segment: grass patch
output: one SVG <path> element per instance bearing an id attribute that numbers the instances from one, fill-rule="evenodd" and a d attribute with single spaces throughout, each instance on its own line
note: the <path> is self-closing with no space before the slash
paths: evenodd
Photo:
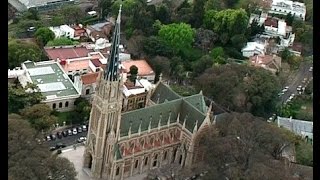
<path id="1" fill-rule="evenodd" d="M 57 116 L 59 125 L 63 125 L 63 122 L 66 122 L 66 125 L 70 125 L 71 123 L 71 119 L 69 118 L 71 113 L 73 112 L 71 111 L 67 112 L 56 112 L 55 115 Z"/>
<path id="2" fill-rule="evenodd" d="M 296 157 L 297 163 L 308 166 L 313 166 L 313 146 L 309 143 L 307 143 L 303 141 L 304 142 L 300 142 L 296 147 Z"/>

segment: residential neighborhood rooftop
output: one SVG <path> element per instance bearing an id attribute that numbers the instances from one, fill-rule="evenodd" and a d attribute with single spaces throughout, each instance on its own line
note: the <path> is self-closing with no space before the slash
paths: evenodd
<path id="1" fill-rule="evenodd" d="M 58 58 L 63 59 L 67 59 L 83 57 L 87 57 L 89 55 L 87 54 L 94 51 L 91 49 L 87 49 L 85 46 L 81 45 L 79 46 L 65 46 L 49 47 L 45 47 L 44 49 L 46 53 L 50 60 L 51 59 L 55 60 Z"/>

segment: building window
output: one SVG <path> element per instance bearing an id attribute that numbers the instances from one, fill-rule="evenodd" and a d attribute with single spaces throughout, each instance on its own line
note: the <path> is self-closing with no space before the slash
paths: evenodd
<path id="1" fill-rule="evenodd" d="M 163 160 L 166 160 L 167 156 L 167 151 L 165 151 L 164 155 Z"/>
<path id="2" fill-rule="evenodd" d="M 148 163 L 148 157 L 147 156 L 144 163 L 145 167 Z"/>
<path id="3" fill-rule="evenodd" d="M 119 167 L 117 167 L 116 172 L 116 176 L 119 175 L 120 170 Z"/>
<path id="4" fill-rule="evenodd" d="M 52 108 L 55 109 L 56 109 L 56 103 L 53 103 L 53 104 Z"/>
<path id="5" fill-rule="evenodd" d="M 153 167 L 156 167 L 157 165 L 157 159 L 158 155 L 155 155 L 153 165 Z"/>
<path id="6" fill-rule="evenodd" d="M 183 163 L 182 162 L 182 155 L 180 155 L 179 164 Z"/>
<path id="7" fill-rule="evenodd" d="M 68 107 L 69 106 L 69 102 L 67 100 L 65 103 L 65 107 Z"/>
<path id="8" fill-rule="evenodd" d="M 59 108 L 62 108 L 62 102 L 59 103 Z"/>
<path id="9" fill-rule="evenodd" d="M 90 92 L 90 89 L 86 89 L 86 94 L 87 96 Z"/>
<path id="10" fill-rule="evenodd" d="M 135 164 L 135 168 L 139 167 L 138 166 L 138 160 L 136 160 Z"/>

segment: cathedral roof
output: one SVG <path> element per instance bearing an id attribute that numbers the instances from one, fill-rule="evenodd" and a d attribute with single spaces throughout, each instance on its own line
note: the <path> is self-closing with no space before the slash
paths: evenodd
<path id="1" fill-rule="evenodd" d="M 168 125 L 168 119 L 170 124 L 177 122 L 178 114 L 179 118 L 178 122 L 182 125 L 185 121 L 185 126 L 191 133 L 198 122 L 198 128 L 205 118 L 207 112 L 207 108 L 205 104 L 204 97 L 202 94 L 197 94 L 192 96 L 186 97 L 182 97 L 177 94 L 166 85 L 162 83 L 159 83 L 155 90 L 151 99 L 158 104 L 140 109 L 124 113 L 122 115 L 120 127 L 120 136 L 123 137 L 128 135 L 130 128 L 130 133 L 133 134 L 138 133 L 139 128 L 141 132 L 146 131 L 150 128 L 151 129 L 158 128 L 160 122 L 160 127 Z"/>
<path id="2" fill-rule="evenodd" d="M 181 98 L 181 96 L 176 93 L 169 87 L 161 82 L 160 82 L 156 88 L 152 96 L 151 95 L 151 100 L 156 103 L 159 104 L 165 102 L 166 100 L 169 101 Z"/>

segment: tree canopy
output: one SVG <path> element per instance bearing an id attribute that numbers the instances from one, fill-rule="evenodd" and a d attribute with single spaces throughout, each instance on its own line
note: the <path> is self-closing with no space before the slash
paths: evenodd
<path id="1" fill-rule="evenodd" d="M 275 104 L 277 100 L 277 94 L 280 90 L 280 85 L 276 77 L 268 71 L 261 68 L 249 67 L 245 65 L 229 64 L 231 65 L 224 65 L 207 69 L 203 74 L 196 78 L 195 85 L 198 90 L 203 90 L 204 94 L 212 98 L 219 104 L 233 111 L 246 112 L 250 112 L 258 116 L 265 116 L 275 110 Z"/>
<path id="2" fill-rule="evenodd" d="M 204 22 L 206 26 L 210 29 L 213 29 L 213 31 L 221 35 L 225 33 L 229 36 L 240 34 L 244 34 L 245 33 L 249 18 L 245 10 L 243 9 L 228 9 L 219 11 L 211 10 L 210 10 L 205 13 L 205 17 Z"/>
<path id="3" fill-rule="evenodd" d="M 36 85 L 30 84 L 28 85 L 24 88 L 19 85 L 8 83 L 8 112 L 11 113 L 17 113 L 21 110 L 28 106 L 32 106 L 32 105 L 40 103 L 44 98 L 40 91 L 39 90 Z M 29 89 L 30 90 L 31 89 L 32 91 L 25 92 Z"/>
<path id="4" fill-rule="evenodd" d="M 138 67 L 134 65 L 133 64 L 130 68 L 129 74 L 130 72 L 130 77 L 129 78 L 131 82 L 135 83 L 135 81 L 137 78 L 138 71 Z"/>
<path id="5" fill-rule="evenodd" d="M 162 25 L 158 33 L 158 35 L 161 39 L 165 41 L 165 43 L 174 49 L 175 53 L 177 53 L 182 50 L 191 48 L 192 44 L 194 40 L 195 31 L 192 29 L 190 25 L 183 23 L 178 24 L 174 23 L 172 24 L 166 25 Z"/>
<path id="6" fill-rule="evenodd" d="M 57 177 L 65 177 L 62 179 L 76 180 L 76 174 L 74 166 L 71 162 L 64 158 L 58 157 L 50 152 L 48 147 L 44 144 L 40 144 L 36 141 L 37 134 L 29 125 L 28 121 L 22 119 L 17 115 L 12 114 L 8 116 L 8 179 L 48 179 L 50 175 L 53 179 L 57 179 Z"/>
<path id="7" fill-rule="evenodd" d="M 53 117 L 51 108 L 48 105 L 40 103 L 42 104 L 36 104 L 32 106 L 24 108 L 21 112 L 22 116 L 29 121 L 32 127 L 39 131 L 44 130 L 44 131 L 48 130 L 53 127 L 53 126 L 57 121 L 57 117 L 54 116 Z"/>
<path id="8" fill-rule="evenodd" d="M 290 150 L 300 139 L 291 132 L 280 128 L 248 113 L 227 113 L 217 121 L 215 127 L 211 127 L 210 133 L 199 139 L 202 139 L 204 151 L 206 157 L 204 161 L 210 173 L 203 178 L 206 179 L 226 179 L 224 178 L 233 179 L 286 179 L 294 174 L 292 172 L 288 171 L 289 169 L 282 160 L 282 153 L 286 150 Z"/>
<path id="9" fill-rule="evenodd" d="M 48 42 L 47 45 L 48 46 L 54 46 L 69 45 L 78 45 L 79 43 L 78 41 L 74 41 L 66 37 L 59 37 L 61 38 L 57 38 Z"/>
<path id="10" fill-rule="evenodd" d="M 47 43 L 55 38 L 55 34 L 50 29 L 46 27 L 41 27 L 43 28 L 40 28 L 35 32 L 35 36 L 38 42 L 41 46 L 45 46 Z"/>
<path id="11" fill-rule="evenodd" d="M 41 60 L 41 57 L 42 53 L 40 48 L 35 43 L 23 41 L 15 39 L 8 39 L 8 68 L 12 69 L 16 67 L 19 67 L 21 64 L 22 63 L 28 60 L 36 62 Z"/>

